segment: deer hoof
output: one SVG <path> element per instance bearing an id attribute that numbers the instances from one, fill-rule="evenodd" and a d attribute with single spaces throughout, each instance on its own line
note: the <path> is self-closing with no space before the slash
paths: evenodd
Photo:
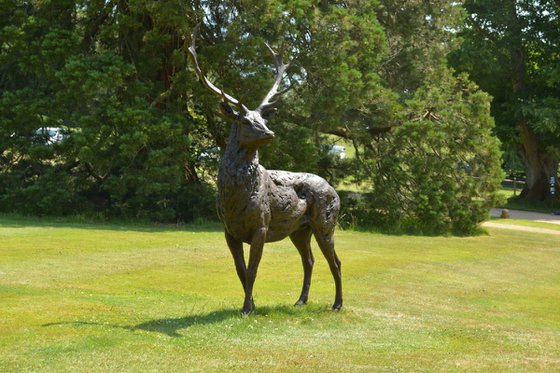
<path id="1" fill-rule="evenodd" d="M 336 304 L 333 304 L 332 308 L 333 312 L 337 312 L 341 310 L 342 308 L 342 303 L 338 304 L 339 303 L 334 303 Z"/>
<path id="2" fill-rule="evenodd" d="M 307 300 L 300 299 L 293 305 L 297 307 L 298 306 L 302 306 L 306 305 L 307 301 Z"/>
<path id="3" fill-rule="evenodd" d="M 241 316 L 244 318 L 245 318 L 254 311 L 255 307 L 255 304 L 253 298 L 251 298 L 250 303 L 248 306 L 246 305 L 245 304 L 241 312 Z"/>
<path id="4" fill-rule="evenodd" d="M 245 318 L 249 316 L 254 310 L 255 308 L 253 303 L 252 307 L 248 308 L 243 308 L 241 312 L 242 319 L 243 318 Z"/>

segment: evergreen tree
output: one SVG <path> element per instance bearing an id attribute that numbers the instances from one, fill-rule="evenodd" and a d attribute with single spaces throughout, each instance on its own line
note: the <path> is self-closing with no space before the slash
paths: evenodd
<path id="1" fill-rule="evenodd" d="M 187 85 L 196 83 L 186 69 L 186 59 L 181 51 L 183 30 L 188 29 L 186 17 L 179 2 L 154 3 L 150 1 L 96 1 L 84 3 L 72 1 L 46 2 L 3 1 L 2 6 L 2 60 L 2 94 L 0 100 L 2 158 L 0 181 L 0 205 L 1 209 L 31 213 L 65 214 L 88 210 L 106 214 L 160 219 L 183 218 L 189 201 L 184 201 L 185 189 L 197 182 L 195 167 L 197 160 L 197 123 L 188 110 Z M 41 134 L 48 128 L 63 129 L 65 139 L 53 144 Z"/>
<path id="2" fill-rule="evenodd" d="M 364 122 L 350 135 L 357 147 L 363 175 L 372 181 L 373 189 L 366 205 L 362 204 L 356 214 L 359 224 L 380 225 L 393 230 L 420 231 L 428 234 L 457 233 L 472 233 L 481 221 L 485 220 L 489 209 L 497 203 L 497 190 L 502 177 L 498 144 L 492 133 L 494 124 L 489 111 L 490 99 L 464 76 L 455 76 L 447 67 L 447 55 L 459 45 L 454 31 L 462 23 L 463 12 L 457 2 L 443 1 L 428 2 L 412 0 L 404 1 L 381 0 L 377 12 L 387 38 L 387 50 L 380 63 L 380 84 L 391 91 L 391 95 L 381 96 L 383 104 L 372 108 L 376 115 L 368 116 L 374 123 Z"/>
<path id="3" fill-rule="evenodd" d="M 499 142 L 492 134 L 494 124 L 490 114 L 490 101 L 488 95 L 482 92 L 464 76 L 455 77 L 444 67 L 436 77 L 427 77 L 425 84 L 416 91 L 414 98 L 406 102 L 407 119 L 371 146 L 375 154 L 367 158 L 378 160 L 373 165 L 374 189 L 369 198 L 371 210 L 367 217 L 375 224 L 399 231 L 418 231 L 428 234 L 473 234 L 480 222 L 486 219 L 489 209 L 498 202 L 497 191 L 503 176 L 500 166 Z"/>

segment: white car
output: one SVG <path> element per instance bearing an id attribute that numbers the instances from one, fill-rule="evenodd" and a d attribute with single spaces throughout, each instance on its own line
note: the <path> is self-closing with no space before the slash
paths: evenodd
<path id="1" fill-rule="evenodd" d="M 340 159 L 345 159 L 345 147 L 340 145 L 332 145 L 328 150 L 328 154 L 331 155 L 336 156 Z"/>
<path id="2" fill-rule="evenodd" d="M 63 128 L 55 127 L 44 127 L 36 130 L 35 135 L 39 138 L 43 140 L 46 145 L 50 145 L 61 142 L 66 136 Z"/>

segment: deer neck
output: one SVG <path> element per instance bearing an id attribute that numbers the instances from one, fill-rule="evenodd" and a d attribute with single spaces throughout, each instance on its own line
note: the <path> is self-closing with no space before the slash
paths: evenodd
<path id="1" fill-rule="evenodd" d="M 234 184 L 241 184 L 250 185 L 258 170 L 259 162 L 258 150 L 244 147 L 239 144 L 238 135 L 238 127 L 234 124 L 232 126 L 228 141 L 223 158 L 220 165 L 219 174 L 219 184 L 226 183 L 226 179 L 230 181 L 234 181 Z"/>

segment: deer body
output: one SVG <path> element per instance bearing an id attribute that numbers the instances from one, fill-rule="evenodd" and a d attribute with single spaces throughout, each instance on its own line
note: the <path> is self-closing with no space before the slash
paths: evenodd
<path id="1" fill-rule="evenodd" d="M 213 85 L 202 72 L 197 61 L 195 47 L 195 28 L 189 50 L 198 76 L 206 87 L 223 98 L 222 111 L 232 122 L 230 136 L 219 168 L 217 208 L 220 219 L 224 224 L 226 241 L 233 257 L 237 273 L 246 294 L 241 314 L 245 316 L 254 310 L 253 287 L 265 242 L 277 241 L 289 236 L 300 254 L 304 271 L 303 287 L 296 305 L 302 305 L 307 302 L 314 260 L 311 250 L 310 241 L 313 234 L 328 263 L 335 282 L 336 294 L 332 309 L 339 310 L 342 306 L 341 264 L 335 252 L 333 236 L 340 207 L 340 200 L 334 189 L 322 178 L 313 174 L 282 171 L 269 171 L 259 164 L 258 149 L 273 139 L 274 133 L 267 128 L 267 112 L 274 104 L 273 98 L 279 95 L 278 89 L 281 83 L 282 76 L 288 65 L 282 63 L 282 57 L 273 51 L 277 70 L 274 86 L 256 110 L 249 110 L 237 100 Z M 250 245 L 249 262 L 244 261 L 243 242 Z M 234 105 L 239 111 L 235 111 L 230 105 Z"/>
<path id="2" fill-rule="evenodd" d="M 258 163 L 258 152 L 249 155 L 235 143 L 235 136 L 230 136 L 227 150 L 219 170 L 217 207 L 219 216 L 227 231 L 232 237 L 250 244 L 254 233 L 259 228 L 266 228 L 266 242 L 274 242 L 285 238 L 302 227 L 308 226 L 318 232 L 327 233 L 334 229 L 340 205 L 339 198 L 334 189 L 322 178 L 313 174 L 271 170 L 267 170 Z M 318 221 L 322 222 L 312 227 L 311 224 Z M 237 129 L 232 128 L 232 134 Z"/>

